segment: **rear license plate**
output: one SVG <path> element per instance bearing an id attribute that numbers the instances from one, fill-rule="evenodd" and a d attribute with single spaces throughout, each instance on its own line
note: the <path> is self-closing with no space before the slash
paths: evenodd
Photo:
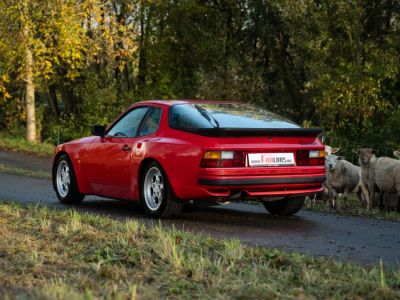
<path id="1" fill-rule="evenodd" d="M 250 166 L 254 167 L 261 166 L 293 166 L 295 165 L 294 161 L 294 157 L 293 153 L 250 153 L 252 154 L 248 154 L 249 167 Z"/>

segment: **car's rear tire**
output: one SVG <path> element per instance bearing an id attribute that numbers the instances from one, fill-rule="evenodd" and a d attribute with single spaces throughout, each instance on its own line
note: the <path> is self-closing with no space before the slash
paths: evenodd
<path id="1" fill-rule="evenodd" d="M 74 170 L 71 161 L 67 155 L 63 154 L 57 159 L 56 164 L 54 169 L 53 180 L 53 186 L 58 198 L 61 203 L 66 204 L 78 204 L 82 202 L 84 195 L 79 192 L 79 190 Z"/>
<path id="2" fill-rule="evenodd" d="M 263 204 L 266 209 L 270 214 L 275 215 L 291 215 L 295 214 L 299 211 L 300 211 L 303 206 L 305 201 L 305 197 L 303 196 L 298 196 L 300 197 L 283 198 L 285 199 L 274 201 L 264 201 Z"/>
<path id="3" fill-rule="evenodd" d="M 141 177 L 141 203 L 148 215 L 155 218 L 166 218 L 178 214 L 182 211 L 184 204 L 178 199 L 174 195 L 166 175 L 160 164 L 156 162 L 151 162 L 145 169 Z"/>

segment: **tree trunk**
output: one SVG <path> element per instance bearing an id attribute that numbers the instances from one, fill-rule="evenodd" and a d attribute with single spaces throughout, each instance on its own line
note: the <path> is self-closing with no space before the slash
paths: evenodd
<path id="1" fill-rule="evenodd" d="M 26 74 L 25 73 L 26 91 L 26 137 L 27 141 L 35 143 L 37 142 L 36 129 L 35 104 L 35 89 L 34 85 L 33 64 L 34 64 L 32 51 L 30 45 L 30 32 L 28 24 L 25 23 L 24 26 L 24 32 L 23 32 L 26 45 L 25 52 Z M 25 17 L 28 18 L 26 3 L 25 5 Z"/>

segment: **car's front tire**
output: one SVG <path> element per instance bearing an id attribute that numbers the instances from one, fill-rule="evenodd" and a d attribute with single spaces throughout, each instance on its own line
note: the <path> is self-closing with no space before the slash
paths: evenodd
<path id="1" fill-rule="evenodd" d="M 299 211 L 300 211 L 303 206 L 305 201 L 305 197 L 303 196 L 299 196 L 297 197 L 285 198 L 281 200 L 273 201 L 264 201 L 263 204 L 266 209 L 270 214 L 275 215 L 291 215 L 295 214 Z"/>
<path id="2" fill-rule="evenodd" d="M 84 199 L 84 195 L 79 192 L 79 190 L 74 170 L 71 161 L 67 155 L 63 154 L 57 159 L 56 164 L 54 169 L 53 180 L 53 185 L 56 192 L 58 198 L 61 203 L 66 204 L 78 204 Z"/>
<path id="3" fill-rule="evenodd" d="M 156 162 L 151 162 L 145 169 L 141 178 L 141 202 L 147 214 L 152 217 L 159 218 L 166 218 L 180 213 L 184 205 L 180 200 L 175 197 L 172 190 L 167 177 L 163 169 L 160 164 Z"/>

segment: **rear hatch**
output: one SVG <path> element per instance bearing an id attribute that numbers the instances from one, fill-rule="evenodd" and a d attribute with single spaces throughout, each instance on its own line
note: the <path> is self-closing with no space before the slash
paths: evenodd
<path id="1" fill-rule="evenodd" d="M 188 140 L 197 145 L 202 145 L 202 152 L 199 158 L 199 166 L 196 178 L 198 183 L 203 189 L 206 195 L 217 197 L 233 197 L 238 194 L 248 197 L 278 197 L 298 195 L 306 195 L 320 191 L 325 180 L 324 153 L 324 147 L 317 137 L 321 130 L 301 128 L 298 124 L 262 108 L 243 103 L 220 103 L 209 102 L 205 103 L 190 103 L 178 104 L 171 107 L 169 115 L 169 127 L 188 133 Z"/>
<path id="2" fill-rule="evenodd" d="M 174 105 L 171 109 L 169 116 L 169 127 L 208 138 L 207 147 L 204 151 L 201 167 L 206 168 L 224 169 L 224 173 L 237 176 L 242 173 L 253 174 L 267 173 L 294 174 L 306 173 L 314 171 L 303 167 L 318 166 L 320 173 L 324 164 L 323 144 L 316 138 L 323 130 L 316 128 L 303 128 L 290 120 L 259 107 L 242 103 L 212 102 L 204 103 L 187 103 Z M 222 173 L 215 170 L 216 173 Z"/>

